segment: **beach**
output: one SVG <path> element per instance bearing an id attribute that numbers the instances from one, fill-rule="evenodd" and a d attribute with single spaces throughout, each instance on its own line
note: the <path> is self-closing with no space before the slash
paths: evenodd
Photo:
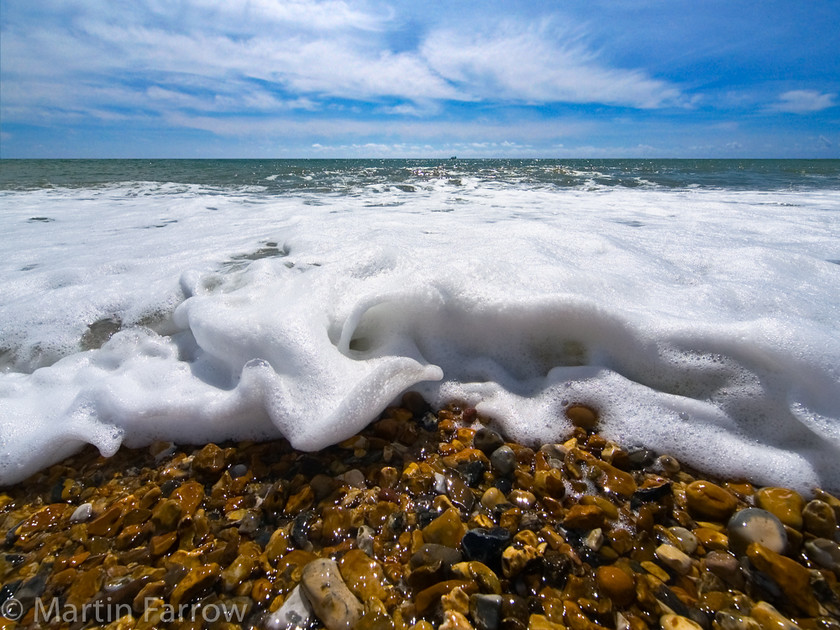
<path id="1" fill-rule="evenodd" d="M 625 449 L 597 434 L 597 410 L 576 404 L 567 412 L 574 428 L 561 443 L 523 445 L 505 440 L 475 408 L 452 404 L 434 413 L 418 394 L 408 394 L 361 433 L 321 452 L 299 452 L 283 441 L 186 447 L 164 442 L 102 458 L 92 447 L 0 493 L 0 515 L 5 542 L 0 574 L 4 628 L 162 628 L 450 628 L 492 630 L 503 628 L 834 628 L 840 626 L 840 546 L 837 542 L 840 500 L 819 488 L 806 498 L 787 488 L 755 486 L 743 480 L 708 479 L 667 454 Z"/>

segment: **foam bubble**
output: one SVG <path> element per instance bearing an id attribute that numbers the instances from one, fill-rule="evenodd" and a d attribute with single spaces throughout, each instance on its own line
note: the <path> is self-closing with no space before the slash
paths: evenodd
<path id="1" fill-rule="evenodd" d="M 360 430 L 406 389 L 418 389 L 438 404 L 456 397 L 476 406 L 513 437 L 536 443 L 561 439 L 571 430 L 562 413 L 569 404 L 582 401 L 600 409 L 604 434 L 628 446 L 645 445 L 708 471 L 806 490 L 817 484 L 840 490 L 840 376 L 840 342 L 835 331 L 840 285 L 830 238 L 840 204 L 838 193 L 773 193 L 773 206 L 761 192 L 604 190 L 596 193 L 470 183 L 466 177 L 458 188 L 433 178 L 410 193 L 387 186 L 349 196 L 311 195 L 268 197 L 245 191 L 223 195 L 191 186 L 175 190 L 111 188 L 97 192 L 57 190 L 7 193 L 0 267 L 5 299 L 0 307 L 3 372 L 0 376 L 0 484 L 14 483 L 89 442 L 109 454 L 122 443 L 137 446 L 159 439 L 183 442 L 287 436 L 295 447 L 314 451 Z M 49 208 L 52 222 L 27 222 Z"/>

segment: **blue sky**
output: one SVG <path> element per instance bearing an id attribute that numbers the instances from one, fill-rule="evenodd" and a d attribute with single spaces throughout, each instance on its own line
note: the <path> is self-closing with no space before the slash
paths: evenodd
<path id="1" fill-rule="evenodd" d="M 634 0 L 359 2 L 304 0 L 0 0 L 0 157 L 488 157 L 840 157 L 840 2 L 833 0 L 786 1 Z"/>

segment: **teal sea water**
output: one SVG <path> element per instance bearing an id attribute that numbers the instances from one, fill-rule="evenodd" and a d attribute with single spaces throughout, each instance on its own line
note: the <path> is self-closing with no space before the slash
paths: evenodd
<path id="1" fill-rule="evenodd" d="M 16 482 L 90 442 L 106 454 L 158 440 L 189 442 L 286 437 L 299 449 L 314 450 L 353 435 L 408 389 L 419 390 L 436 405 L 455 399 L 471 404 L 511 437 L 535 444 L 563 439 L 571 431 L 563 409 L 580 402 L 599 409 L 602 433 L 628 447 L 647 446 L 712 473 L 809 490 L 817 485 L 840 490 L 840 160 L 475 160 L 0 160 L 0 485 Z"/>
<path id="2" fill-rule="evenodd" d="M 74 188 L 130 182 L 148 182 L 190 184 L 213 187 L 259 186 L 267 193 L 281 193 L 291 191 L 350 192 L 375 183 L 408 184 L 416 178 L 443 175 L 451 178 L 474 177 L 486 182 L 498 181 L 565 188 L 590 188 L 596 186 L 687 188 L 692 187 L 771 190 L 786 189 L 835 189 L 840 187 L 840 160 L 653 160 L 631 159 L 596 160 L 510 160 L 506 159 L 446 160 L 165 160 L 119 160 L 4 160 L 0 169 L 0 188 L 12 190 L 45 187 L 65 187 Z"/>

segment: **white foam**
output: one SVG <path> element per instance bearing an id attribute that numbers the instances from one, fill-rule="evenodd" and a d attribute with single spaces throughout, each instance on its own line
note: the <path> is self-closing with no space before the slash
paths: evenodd
<path id="1" fill-rule="evenodd" d="M 840 490 L 840 334 L 840 273 L 838 244 L 840 193 L 611 189 L 590 192 L 468 182 L 456 187 L 433 177 L 416 183 L 414 193 L 380 185 L 350 196 L 320 195 L 265 196 L 254 190 L 233 192 L 153 185 L 0 193 L 4 239 L 0 247 L 0 348 L 6 349 L 0 383 L 0 483 L 14 483 L 89 442 L 110 454 L 123 442 L 136 447 L 156 439 L 187 442 L 285 436 L 298 448 L 315 450 L 354 434 L 406 389 L 417 388 L 437 403 L 456 397 L 477 405 L 511 435 L 527 441 L 559 440 L 570 431 L 562 410 L 571 402 L 588 402 L 602 411 L 604 433 L 627 445 L 645 445 L 712 472 L 808 489 L 817 484 Z M 123 327 L 100 348 L 90 324 L 110 319 Z"/>

